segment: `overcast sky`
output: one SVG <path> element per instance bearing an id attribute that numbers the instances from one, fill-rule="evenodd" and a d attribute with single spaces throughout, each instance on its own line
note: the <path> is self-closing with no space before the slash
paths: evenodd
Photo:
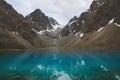
<path id="1" fill-rule="evenodd" d="M 9 3 L 14 7 L 17 11 L 25 16 L 34 11 L 34 10 L 39 8 L 40 9 L 48 16 L 55 18 L 58 22 L 64 25 L 73 17 L 76 16 L 80 16 L 81 12 L 82 12 L 86 11 L 89 7 L 91 3 L 94 0 L 5 0 Z"/>

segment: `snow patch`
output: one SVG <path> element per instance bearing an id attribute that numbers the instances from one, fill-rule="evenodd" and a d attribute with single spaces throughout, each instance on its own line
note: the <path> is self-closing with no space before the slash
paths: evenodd
<path id="1" fill-rule="evenodd" d="M 44 35 L 45 30 L 40 31 L 38 33 L 42 35 L 43 33 Z"/>
<path id="2" fill-rule="evenodd" d="M 110 20 L 108 24 L 110 24 L 114 22 L 114 18 Z"/>
<path id="3" fill-rule="evenodd" d="M 69 26 L 74 23 L 78 21 L 76 20 L 77 21 L 73 21 L 68 24 L 68 26 Z"/>
<path id="4" fill-rule="evenodd" d="M 105 2 L 102 2 L 99 6 L 99 7 L 105 4 L 103 3 Z"/>
<path id="5" fill-rule="evenodd" d="M 84 33 L 80 33 L 80 34 L 81 39 L 84 35 Z"/>
<path id="6" fill-rule="evenodd" d="M 49 30 L 50 29 L 44 30 L 37 32 L 42 35 L 43 34 L 47 31 L 48 32 L 55 31 L 53 29 Z"/>
<path id="7" fill-rule="evenodd" d="M 76 36 L 80 33 L 76 33 L 75 36 Z"/>
<path id="8" fill-rule="evenodd" d="M 82 22 L 83 25 L 85 23 L 83 19 Z"/>
<path id="9" fill-rule="evenodd" d="M 65 26 L 63 25 L 52 25 L 54 30 L 58 29 L 59 28 L 63 28 Z"/>
<path id="10" fill-rule="evenodd" d="M 102 27 L 96 31 L 99 32 L 103 30 L 104 28 L 105 27 Z"/>
<path id="11" fill-rule="evenodd" d="M 33 28 L 31 29 L 35 32 L 38 32 Z"/>
<path id="12" fill-rule="evenodd" d="M 13 35 L 18 35 L 18 32 L 11 31 L 10 34 Z"/>
<path id="13" fill-rule="evenodd" d="M 77 36 L 79 35 L 81 39 L 84 35 L 84 33 L 78 32 L 74 35 Z"/>
<path id="14" fill-rule="evenodd" d="M 114 23 L 116 26 L 120 27 L 120 24 L 116 23 Z"/>
<path id="15" fill-rule="evenodd" d="M 46 31 L 51 32 L 49 28 L 48 30 L 48 26 Z"/>

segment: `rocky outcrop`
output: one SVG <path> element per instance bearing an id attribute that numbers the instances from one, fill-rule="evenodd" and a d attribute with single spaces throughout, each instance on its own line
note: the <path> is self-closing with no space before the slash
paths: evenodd
<path id="1" fill-rule="evenodd" d="M 61 36 L 70 36 L 68 35 L 76 32 L 77 31 L 73 31 L 75 30 L 74 27 L 75 29 L 77 25 L 76 21 L 77 23 L 78 17 L 76 16 L 74 16 L 68 23 L 62 30 L 61 32 Z"/>
<path id="2" fill-rule="evenodd" d="M 33 28 L 37 31 L 45 30 L 50 29 L 48 30 L 52 29 L 53 29 L 53 28 L 49 20 L 49 17 L 44 14 L 40 9 L 36 9 L 36 10 L 32 12 L 32 13 L 27 16 L 26 17 L 27 20 L 32 22 L 34 24 Z"/>

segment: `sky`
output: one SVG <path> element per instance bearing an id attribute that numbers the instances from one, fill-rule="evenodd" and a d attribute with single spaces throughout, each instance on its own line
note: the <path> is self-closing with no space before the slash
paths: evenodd
<path id="1" fill-rule="evenodd" d="M 73 17 L 76 16 L 80 16 L 81 13 L 87 11 L 88 8 L 89 10 L 90 4 L 91 4 L 93 0 L 5 0 L 13 6 L 15 10 L 16 10 L 21 14 L 25 16 L 29 14 L 35 10 L 36 9 L 41 9 L 47 16 L 52 17 L 57 20 L 60 24 L 64 25 L 68 23 L 67 22 Z"/>

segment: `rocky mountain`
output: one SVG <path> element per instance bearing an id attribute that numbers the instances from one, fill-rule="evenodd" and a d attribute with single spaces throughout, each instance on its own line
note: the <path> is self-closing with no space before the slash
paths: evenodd
<path id="1" fill-rule="evenodd" d="M 38 31 L 43 30 L 52 29 L 53 28 L 51 24 L 50 23 L 48 16 L 47 16 L 39 9 L 37 9 L 30 14 L 26 16 L 26 19 L 30 21 L 36 25 L 37 26 L 33 27 L 34 29 Z"/>
<path id="2" fill-rule="evenodd" d="M 55 30 L 62 27 L 62 25 L 57 22 L 54 18 L 50 17 L 49 18 L 50 23 L 52 26 L 54 30 L 55 28 Z"/>
<path id="3" fill-rule="evenodd" d="M 89 9 L 85 12 L 81 14 L 77 20 L 73 21 L 73 23 L 69 25 L 69 23 L 64 27 L 61 33 L 61 36 L 63 36 L 63 38 L 67 39 L 67 41 L 61 40 L 60 39 L 61 45 L 67 48 L 68 47 L 83 49 L 102 49 L 117 49 L 119 48 L 120 50 L 119 44 L 120 46 L 120 39 L 118 38 L 120 34 L 119 32 L 120 32 L 119 26 L 120 22 L 120 10 L 119 12 L 120 7 L 119 2 L 120 4 L 120 0 L 94 0 L 91 5 Z M 72 36 L 79 36 L 79 39 L 76 39 L 76 37 L 74 39 L 68 40 L 67 38 L 71 37 L 71 33 L 73 34 Z M 103 31 L 98 33 L 97 31 L 101 30 L 103 29 Z M 114 40 L 114 38 L 116 39 L 118 40 Z M 103 28 L 104 26 L 106 28 Z M 63 43 L 65 43 L 66 44 L 62 44 Z M 66 38 L 64 37 L 67 36 Z M 66 43 L 64 42 L 68 42 Z M 115 25 L 116 24 L 118 25 Z"/>
<path id="4" fill-rule="evenodd" d="M 58 46 L 61 46 L 66 49 L 81 49 L 83 50 L 86 49 L 84 50 L 88 49 L 86 50 L 90 49 L 88 50 L 99 49 L 97 50 L 102 49 L 108 49 L 106 50 L 113 49 L 118 49 L 119 51 L 120 47 L 120 36 L 119 38 L 120 32 L 120 25 L 119 25 L 116 23 L 113 23 L 109 24 L 105 25 L 107 26 L 102 27 L 96 31 L 89 33 L 84 34 L 81 38 L 81 34 L 79 33 L 74 35 L 70 35 L 66 37 L 64 37 L 61 39 L 60 39 L 58 44 L 60 45 Z"/>
<path id="5" fill-rule="evenodd" d="M 88 10 L 80 15 L 79 17 L 74 16 L 68 23 L 64 28 L 58 28 L 61 26 L 54 18 L 46 16 L 40 9 L 36 9 L 35 11 L 28 15 L 29 16 L 24 17 L 15 10 L 14 10 L 12 6 L 5 1 L 4 0 L 0 0 L 0 48 L 3 49 L 24 49 L 33 48 L 31 49 L 38 48 L 56 47 L 60 47 L 66 49 L 120 49 L 120 37 L 119 39 L 120 31 L 120 10 L 119 12 L 120 7 L 119 2 L 120 4 L 120 0 L 93 0 L 93 2 Z"/>
<path id="6" fill-rule="evenodd" d="M 49 29 L 47 30 L 49 30 L 54 28 L 55 26 L 60 25 L 54 18 L 46 16 L 40 9 L 37 9 L 30 14 L 26 16 L 26 20 L 32 23 L 33 24 L 33 28 L 37 31 L 39 32 L 40 31 Z"/>
<path id="7" fill-rule="evenodd" d="M 95 31 L 101 27 L 105 26 L 111 19 L 115 18 L 115 22 L 120 23 L 119 19 L 119 15 L 120 11 L 119 12 L 120 4 L 119 6 L 120 1 L 119 0 L 113 1 L 115 0 L 94 0 L 90 7 L 90 9 L 87 9 L 89 10 L 81 14 L 77 21 L 70 25 L 76 25 L 73 30 L 73 27 L 71 30 L 76 32 L 74 34 L 80 31 L 84 33 L 87 33 Z"/>
<path id="8" fill-rule="evenodd" d="M 35 30 L 38 35 L 42 36 L 42 38 L 43 38 L 51 43 L 55 44 L 54 43 L 54 41 L 59 38 L 61 28 L 59 27 L 61 26 L 54 18 L 46 16 L 40 9 L 36 9 L 36 10 L 32 12 L 32 13 L 25 17 L 26 20 L 30 23 L 32 23 L 32 26 L 31 27 Z"/>
<path id="9" fill-rule="evenodd" d="M 21 49 L 26 48 L 24 49 L 29 48 L 39 48 L 49 46 L 49 42 L 48 42 L 39 36 L 32 27 L 33 27 L 33 24 L 25 19 L 23 16 L 15 11 L 12 6 L 5 1 L 4 0 L 0 0 L 0 48 L 10 49 L 12 48 L 14 49 L 19 48 L 23 48 Z"/>
<path id="10" fill-rule="evenodd" d="M 76 16 L 74 16 L 63 29 L 61 32 L 61 35 L 64 36 L 68 36 L 70 34 L 75 33 L 74 28 L 78 25 L 76 23 L 78 19 L 78 17 Z"/>

